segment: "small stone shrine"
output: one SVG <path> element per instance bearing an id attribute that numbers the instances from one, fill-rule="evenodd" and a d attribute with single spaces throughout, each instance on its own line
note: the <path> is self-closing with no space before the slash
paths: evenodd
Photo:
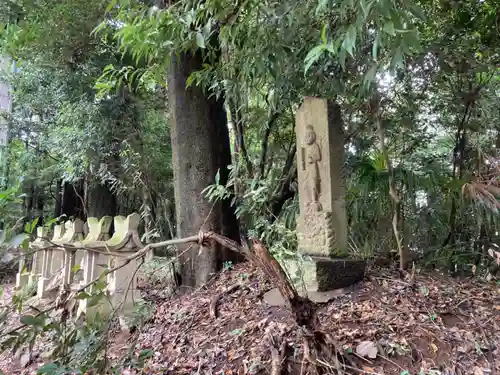
<path id="1" fill-rule="evenodd" d="M 296 286 L 299 292 L 318 302 L 326 301 L 330 298 L 333 290 L 347 287 L 362 280 L 364 276 L 365 261 L 347 259 L 348 253 L 347 249 L 348 235 L 345 202 L 345 186 L 343 173 L 344 161 L 344 139 L 340 109 L 335 103 L 330 103 L 325 100 L 307 96 L 296 114 L 297 160 L 300 212 L 297 224 L 298 242 L 298 250 L 305 260 L 300 264 L 287 262 L 286 267 L 291 276 L 299 274 L 299 281 Z"/>

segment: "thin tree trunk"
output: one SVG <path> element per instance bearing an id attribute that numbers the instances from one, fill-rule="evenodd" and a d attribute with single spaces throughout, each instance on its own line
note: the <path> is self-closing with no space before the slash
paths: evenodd
<path id="1" fill-rule="evenodd" d="M 56 184 L 56 193 L 54 196 L 55 200 L 54 213 L 54 217 L 57 218 L 61 215 L 62 205 L 62 181 L 61 179 L 57 179 Z"/>
<path id="2" fill-rule="evenodd" d="M 401 210 L 401 200 L 396 186 L 395 175 L 391 160 L 388 153 L 385 143 L 385 132 L 382 121 L 380 118 L 378 107 L 376 113 L 376 121 L 380 150 L 385 160 L 387 166 L 389 177 L 389 192 L 393 205 L 393 212 L 392 225 L 393 233 L 395 237 L 397 245 L 400 261 L 400 269 L 406 269 L 408 266 L 409 259 L 408 249 L 403 244 L 399 229 Z"/>
<path id="3" fill-rule="evenodd" d="M 278 117 L 278 113 L 273 113 L 269 119 L 261 143 L 261 154 L 259 164 L 259 174 L 262 179 L 265 175 L 265 169 L 267 160 L 267 156 L 269 144 L 269 138 L 274 126 L 277 121 Z"/>
<path id="4" fill-rule="evenodd" d="M 229 106 L 230 108 L 232 120 L 234 125 L 235 133 L 235 138 L 237 149 L 235 146 L 235 151 L 238 156 L 243 162 L 247 170 L 248 176 L 253 176 L 253 166 L 249 158 L 244 135 L 243 119 L 242 118 L 241 113 L 238 107 L 238 102 L 234 99 L 232 99 Z"/>

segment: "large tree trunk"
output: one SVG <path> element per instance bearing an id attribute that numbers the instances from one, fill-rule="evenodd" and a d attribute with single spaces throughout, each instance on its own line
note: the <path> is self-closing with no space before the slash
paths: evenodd
<path id="1" fill-rule="evenodd" d="M 115 194 L 111 190 L 107 185 L 99 183 L 94 183 L 89 186 L 87 191 L 88 205 L 88 210 L 87 212 L 89 217 L 95 217 L 99 219 L 104 216 L 115 216 L 117 211 L 117 202 Z"/>
<path id="2" fill-rule="evenodd" d="M 86 212 L 84 202 L 84 190 L 83 183 L 79 181 L 73 183 L 65 182 L 62 189 L 61 194 L 61 204 L 60 208 L 61 210 L 57 216 L 64 215 L 71 217 L 79 218 L 85 221 L 86 219 Z"/>
<path id="3" fill-rule="evenodd" d="M 54 196 L 55 200 L 54 213 L 54 217 L 56 218 L 60 216 L 62 211 L 62 190 L 63 186 L 62 183 L 62 179 L 58 179 L 56 182 L 56 192 Z"/>
<path id="4" fill-rule="evenodd" d="M 238 227 L 234 212 L 227 201 L 215 203 L 209 202 L 202 192 L 209 185 L 214 183 L 216 174 L 220 173 L 220 183 L 225 185 L 228 175 L 227 167 L 231 160 L 229 137 L 226 116 L 223 105 L 223 99 L 204 93 L 200 87 L 192 86 L 186 89 L 186 80 L 192 72 L 201 69 L 203 60 L 200 53 L 193 54 L 187 53 L 172 57 L 168 79 L 169 96 L 168 101 L 172 116 L 171 140 L 172 144 L 177 228 L 177 236 L 182 237 L 194 235 L 201 230 L 221 233 L 232 239 L 238 239 Z M 212 241 L 212 249 L 200 250 L 197 245 L 185 252 L 186 247 L 179 248 L 181 281 L 183 285 L 194 287 L 207 281 L 211 274 L 219 270 L 224 260 L 236 260 L 234 254 Z"/>

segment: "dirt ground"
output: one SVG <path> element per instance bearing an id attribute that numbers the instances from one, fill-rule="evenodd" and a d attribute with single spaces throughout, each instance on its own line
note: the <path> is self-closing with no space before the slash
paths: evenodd
<path id="1" fill-rule="evenodd" d="M 353 292 L 340 295 L 322 309 L 319 314 L 323 330 L 331 335 L 342 353 L 341 363 L 345 374 L 373 374 L 422 375 L 433 374 L 462 375 L 500 374 L 500 285 L 494 282 L 484 283 L 474 279 L 455 279 L 435 273 L 417 273 L 415 286 L 402 281 L 397 273 L 387 270 L 370 270 L 360 289 Z M 272 288 L 261 272 L 248 264 L 242 264 L 220 274 L 203 287 L 190 293 L 165 299 L 157 297 L 158 293 L 148 287 L 144 291 L 145 299 L 154 300 L 156 308 L 153 319 L 138 333 L 115 333 L 110 351 L 113 360 L 120 361 L 132 342 L 137 340 L 136 352 L 149 349 L 152 355 L 142 374 L 270 374 L 274 339 L 280 336 L 287 354 L 282 366 L 289 369 L 289 373 L 306 374 L 303 364 L 303 347 L 293 320 L 285 308 L 267 305 L 262 296 Z M 30 374 L 29 369 L 21 370 L 17 359 L 5 354 L 0 357 L 0 368 L 6 374 Z M 10 289 L 6 288 L 4 303 L 8 303 Z"/>

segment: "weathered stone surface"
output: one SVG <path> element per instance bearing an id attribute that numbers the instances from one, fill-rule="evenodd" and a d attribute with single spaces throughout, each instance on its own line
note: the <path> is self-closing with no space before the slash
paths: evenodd
<path id="1" fill-rule="evenodd" d="M 297 228 L 299 235 L 299 250 L 305 253 L 320 256 L 347 256 L 347 220 L 345 206 L 345 185 L 343 173 L 344 154 L 342 122 L 338 108 L 329 104 L 326 100 L 311 97 L 307 97 L 296 113 L 296 132 L 297 144 L 300 215 L 297 224 Z"/>
<path id="2" fill-rule="evenodd" d="M 364 260 L 342 259 L 336 259 L 325 257 L 310 256 L 300 261 L 289 261 L 285 262 L 285 267 L 292 278 L 296 280 L 295 286 L 300 294 L 318 302 L 325 302 L 324 298 L 329 296 L 331 291 L 336 290 L 350 286 L 363 280 L 366 265 Z"/>
<path id="3" fill-rule="evenodd" d="M 337 259 L 316 257 L 312 257 L 312 260 L 315 264 L 317 291 L 324 292 L 329 290 L 347 287 L 362 280 L 364 277 L 366 263 L 362 260 L 344 259 Z"/>

